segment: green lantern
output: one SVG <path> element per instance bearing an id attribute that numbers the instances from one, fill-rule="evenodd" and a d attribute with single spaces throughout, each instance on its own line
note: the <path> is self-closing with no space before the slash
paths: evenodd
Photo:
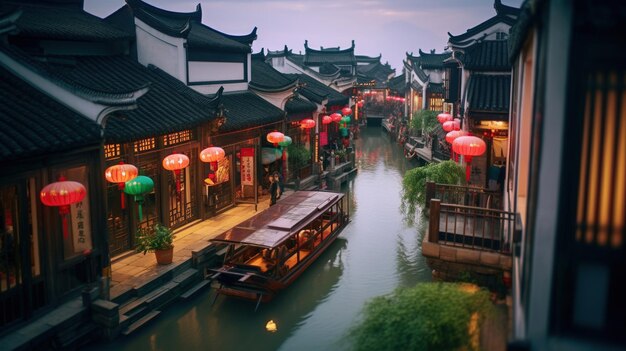
<path id="1" fill-rule="evenodd" d="M 138 203 L 139 217 L 139 221 L 141 222 L 143 218 L 142 213 L 142 205 L 144 201 L 144 195 L 152 191 L 154 187 L 154 183 L 152 179 L 146 176 L 137 176 L 137 177 L 125 183 L 124 192 L 127 194 L 134 196 L 134 200 Z"/>
<path id="2" fill-rule="evenodd" d="M 286 147 L 290 145 L 292 143 L 292 139 L 288 136 L 285 135 L 282 141 L 281 140 L 278 144 L 282 149 L 282 147 Z"/>
<path id="3" fill-rule="evenodd" d="M 348 134 L 348 129 L 344 127 L 342 127 L 341 129 L 340 127 L 340 132 L 341 136 L 345 137 L 348 136 L 349 132 Z"/>
<path id="4" fill-rule="evenodd" d="M 346 124 L 351 122 L 351 120 L 350 115 L 346 116 L 345 116 L 341 118 L 341 122 Z"/>

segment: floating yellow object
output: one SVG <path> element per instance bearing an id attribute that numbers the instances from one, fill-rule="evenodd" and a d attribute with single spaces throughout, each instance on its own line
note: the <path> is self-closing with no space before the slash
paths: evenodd
<path id="1" fill-rule="evenodd" d="M 266 330 L 270 332 L 276 332 L 277 330 L 277 324 L 272 320 L 271 320 L 267 322 L 266 326 Z"/>

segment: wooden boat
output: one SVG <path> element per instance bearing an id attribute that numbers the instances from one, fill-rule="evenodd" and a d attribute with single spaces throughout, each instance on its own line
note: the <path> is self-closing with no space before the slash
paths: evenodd
<path id="1" fill-rule="evenodd" d="M 212 278 L 219 283 L 215 299 L 221 294 L 233 296 L 257 301 L 257 309 L 260 301 L 267 302 L 278 292 L 292 284 L 317 257 L 329 247 L 349 221 L 348 212 L 344 207 L 344 194 L 332 192 L 314 191 L 297 191 L 269 208 L 210 240 L 214 244 L 227 244 L 223 266 L 213 270 Z"/>

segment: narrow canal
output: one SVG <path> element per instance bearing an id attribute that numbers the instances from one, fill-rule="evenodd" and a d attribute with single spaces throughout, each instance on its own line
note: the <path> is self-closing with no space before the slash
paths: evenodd
<path id="1" fill-rule="evenodd" d="M 389 293 L 398 287 L 411 286 L 418 282 L 431 280 L 431 274 L 422 255 L 418 229 L 405 225 L 399 210 L 402 177 L 406 169 L 413 166 L 405 160 L 401 148 L 390 139 L 378 125 L 361 130 L 361 136 L 356 142 L 358 175 L 342 190 L 350 194 L 351 222 L 338 239 L 295 283 L 268 304 L 262 304 L 258 311 L 254 311 L 254 303 L 221 296 L 212 306 L 214 291 L 206 290 L 190 301 L 170 307 L 153 323 L 132 335 L 105 346 L 107 350 L 341 350 L 351 349 L 344 336 L 359 318 L 364 303 L 373 297 Z M 273 333 L 266 331 L 266 323 L 271 320 L 277 324 L 277 331 Z"/>

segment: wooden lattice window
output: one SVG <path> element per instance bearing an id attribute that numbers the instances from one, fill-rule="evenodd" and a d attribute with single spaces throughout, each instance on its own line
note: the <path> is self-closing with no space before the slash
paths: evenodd
<path id="1" fill-rule="evenodd" d="M 121 145 L 119 144 L 105 144 L 104 147 L 104 153 L 105 159 L 111 159 L 115 158 L 120 157 L 121 153 Z"/>
<path id="2" fill-rule="evenodd" d="M 135 153 L 139 153 L 148 151 L 152 150 L 156 148 L 156 138 L 146 138 L 148 139 L 143 139 L 138 141 L 134 143 L 134 151 Z"/>
<path id="3" fill-rule="evenodd" d="M 189 141 L 193 139 L 193 131 L 191 130 L 186 130 L 178 132 L 169 134 L 164 136 L 163 138 L 163 142 L 164 146 L 170 146 L 182 143 Z"/>
<path id="4" fill-rule="evenodd" d="M 576 241 L 589 245 L 618 249 L 623 247 L 626 212 L 626 141 L 624 137 L 626 133 L 626 92 L 624 88 L 626 80 L 626 72 L 598 72 L 589 76 L 585 104 L 582 152 L 578 197 Z"/>

